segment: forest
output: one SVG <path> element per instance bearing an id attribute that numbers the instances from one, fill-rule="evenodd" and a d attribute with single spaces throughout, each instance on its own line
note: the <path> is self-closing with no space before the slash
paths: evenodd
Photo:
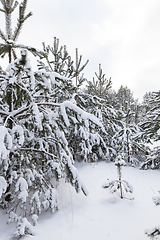
<path id="1" fill-rule="evenodd" d="M 52 47 L 46 43 L 42 43 L 42 50 L 21 44 L 17 44 L 18 37 L 26 20 L 32 16 L 31 12 L 26 14 L 27 0 L 23 0 L 20 4 L 13 0 L 1 0 L 0 13 L 5 15 L 5 32 L 0 29 L 0 58 L 8 57 L 8 65 L 5 70 L 0 67 L 0 207 L 5 210 L 8 215 L 8 223 L 16 223 L 17 229 L 13 239 L 18 239 L 27 234 L 32 234 L 31 225 L 36 225 L 39 215 L 44 211 L 50 210 L 54 214 L 59 208 L 59 200 L 56 188 L 59 181 L 63 179 L 74 187 L 77 193 L 82 191 L 84 195 L 88 196 L 88 191 L 77 170 L 75 163 L 95 163 L 103 161 L 115 163 L 119 170 L 119 182 L 106 182 L 105 188 L 114 188 L 113 192 L 121 188 L 122 183 L 120 166 L 126 165 L 145 170 L 150 169 L 160 169 L 160 148 L 159 144 L 160 136 L 160 91 L 154 92 L 146 92 L 141 103 L 134 99 L 132 90 L 125 86 L 121 86 L 117 92 L 112 87 L 112 78 L 107 78 L 100 63 L 97 63 L 99 70 L 93 74 L 93 79 L 89 80 L 85 78 L 85 69 L 89 61 L 82 62 L 82 56 L 76 48 L 74 61 L 68 52 L 66 45 L 61 46 L 59 39 L 55 36 Z M 16 28 L 12 30 L 12 14 L 15 9 L 19 9 Z M 38 58 L 36 71 L 32 70 L 32 64 L 28 57 L 29 53 Z M 160 235 L 160 230 L 155 229 L 147 233 L 150 237 Z M 127 191 L 133 192 L 128 182 L 123 182 Z M 154 200 L 156 206 L 160 204 L 159 198 Z"/>

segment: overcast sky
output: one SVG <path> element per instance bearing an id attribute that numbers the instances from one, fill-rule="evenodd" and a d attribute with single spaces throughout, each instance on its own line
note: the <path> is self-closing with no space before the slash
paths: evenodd
<path id="1" fill-rule="evenodd" d="M 95 71 L 98 72 L 98 66 L 100 62 L 103 70 L 107 78 L 112 77 L 113 87 L 116 91 L 121 85 L 128 86 L 134 93 L 134 97 L 141 99 L 146 92 L 159 90 L 160 74 L 160 0 L 42 0 L 28 0 L 28 5 L 27 12 L 32 11 L 33 16 L 27 20 L 20 36 L 18 42 L 36 47 L 42 49 L 42 42 L 52 45 L 54 36 L 60 39 L 60 44 L 67 46 L 68 51 L 74 59 L 75 48 L 79 48 L 79 54 L 82 54 L 84 63 L 89 58 L 89 63 L 84 71 L 86 77 L 91 81 Z M 2 21 L 3 13 L 0 13 L 0 23 Z"/>

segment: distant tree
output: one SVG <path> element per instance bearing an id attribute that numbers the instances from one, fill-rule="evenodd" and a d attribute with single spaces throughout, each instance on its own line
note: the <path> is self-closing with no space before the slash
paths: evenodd
<path id="1" fill-rule="evenodd" d="M 154 98 L 154 93 L 152 92 L 147 92 L 143 97 L 142 105 L 143 109 L 143 116 L 145 116 L 148 111 L 152 108 L 152 102 Z"/>
<path id="2" fill-rule="evenodd" d="M 146 169 L 150 168 L 155 169 L 160 168 L 159 160 L 160 158 L 160 146 L 158 146 L 158 143 L 160 139 L 160 91 L 156 92 L 151 92 L 153 93 L 149 94 L 149 98 L 147 101 L 146 109 L 147 109 L 145 116 L 144 116 L 139 124 L 139 126 L 143 129 L 143 133 L 142 137 L 144 142 L 152 144 L 156 143 L 157 146 L 151 150 L 150 149 L 150 154 L 147 158 L 146 160 L 141 166 L 142 169 Z"/>
<path id="3" fill-rule="evenodd" d="M 149 101 L 149 108 L 147 112 L 146 111 L 146 116 L 144 117 L 140 123 L 140 125 L 144 131 L 144 140 L 149 141 L 151 140 L 156 141 L 160 140 L 160 104 L 160 91 L 156 92 L 153 92 Z"/>
<path id="4" fill-rule="evenodd" d="M 156 146 L 158 147 L 154 147 L 153 149 L 150 149 L 150 147 L 148 147 L 146 156 L 145 160 L 141 163 L 140 168 L 140 169 L 144 170 L 151 169 L 160 169 L 160 146 Z"/>
<path id="5" fill-rule="evenodd" d="M 125 87 L 121 85 L 121 86 L 117 92 L 117 100 L 119 104 L 119 109 L 120 109 L 125 113 L 127 113 L 128 109 L 129 109 L 133 110 L 134 108 L 134 100 L 133 93 L 127 86 Z"/>
<path id="6" fill-rule="evenodd" d="M 114 89 L 110 88 L 107 93 L 107 97 L 106 101 L 107 99 L 107 104 L 113 107 L 114 109 L 119 110 L 120 108 L 119 99 L 118 101 L 117 93 Z"/>
<path id="7" fill-rule="evenodd" d="M 143 161 L 144 161 L 146 154 L 146 148 L 142 140 L 142 132 L 138 125 L 134 123 L 134 117 L 135 113 L 129 109 L 127 113 L 122 112 L 121 118 L 120 122 L 121 124 L 118 130 L 113 137 L 113 142 L 115 143 L 116 149 L 117 152 L 122 155 L 125 161 L 134 166 L 138 165 Z"/>

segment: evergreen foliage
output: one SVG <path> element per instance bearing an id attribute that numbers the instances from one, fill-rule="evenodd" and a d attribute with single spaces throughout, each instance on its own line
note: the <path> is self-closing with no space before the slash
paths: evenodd
<path id="1" fill-rule="evenodd" d="M 67 138 L 69 131 L 70 125 L 74 126 L 79 122 L 82 128 L 89 127 L 93 124 L 100 128 L 104 131 L 103 126 L 97 117 L 92 114 L 87 112 L 76 105 L 72 100 L 71 95 L 75 89 L 69 79 L 56 72 L 43 70 L 34 72 L 31 67 L 27 54 L 28 47 L 22 47 L 21 56 L 12 61 L 11 55 L 16 45 L 12 45 L 10 50 L 8 50 L 10 63 L 7 69 L 7 74 L 1 73 L 0 90 L 0 130 L 1 134 L 0 141 L 0 206 L 8 211 L 9 217 L 8 223 L 17 222 L 17 238 L 27 233 L 32 235 L 31 224 L 31 220 L 35 224 L 43 209 L 46 210 L 50 209 L 53 214 L 59 207 L 59 203 L 58 194 L 54 184 L 63 178 L 74 186 L 77 192 L 82 191 L 86 196 L 88 192 L 80 178 L 76 168 L 73 165 L 73 157 L 68 144 Z M 24 17 L 27 1 L 23 1 L 20 7 L 20 19 L 26 20 L 31 14 Z M 11 9 L 13 1 L 1 1 L 4 9 L 7 3 L 7 8 Z M 20 22 L 16 29 L 13 40 L 16 40 L 22 26 Z M 8 34 L 10 27 L 10 21 L 7 25 Z M 77 66 L 78 72 L 82 69 Z M 3 47 L 1 44 L 0 48 L 3 52 Z"/>
<path id="2" fill-rule="evenodd" d="M 160 167 L 159 161 L 160 155 L 159 147 L 157 143 L 156 145 L 158 146 L 154 147 L 151 147 L 151 145 L 154 145 L 154 143 L 159 141 L 160 139 L 160 110 L 159 112 L 160 106 L 160 93 L 159 91 L 157 92 L 153 92 L 146 95 L 145 96 L 145 100 L 143 104 L 144 106 L 145 115 L 139 123 L 139 125 L 143 130 L 142 140 L 147 143 L 148 143 L 152 149 L 151 151 L 150 149 L 150 155 L 149 155 L 144 163 L 142 163 L 141 168 L 144 169 L 153 168 L 151 169 L 156 169 Z"/>
<path id="3" fill-rule="evenodd" d="M 76 59 L 74 64 L 74 62 L 69 54 L 67 50 L 66 45 L 62 46 L 59 46 L 59 39 L 55 37 L 54 38 L 53 46 L 52 48 L 49 44 L 47 47 L 45 43 L 43 43 L 43 48 L 44 52 L 47 52 L 47 56 L 46 54 L 44 59 L 47 61 L 40 60 L 38 65 L 39 67 L 39 69 L 44 69 L 47 71 L 54 71 L 62 75 L 62 76 L 66 77 L 70 79 L 75 79 L 76 88 L 78 91 L 78 89 L 83 83 L 86 79 L 85 80 L 84 76 L 82 72 L 86 66 L 88 64 L 89 60 L 87 60 L 85 64 L 81 65 L 82 59 L 82 55 L 79 56 L 78 53 L 78 48 L 76 48 Z M 80 75 L 81 73 L 82 73 L 82 75 Z"/>
<path id="4" fill-rule="evenodd" d="M 143 120 L 140 124 L 143 129 L 145 132 L 143 136 L 146 141 L 150 141 L 151 139 L 155 141 L 156 141 L 160 140 L 160 129 L 159 125 L 160 121 L 160 110 L 159 112 L 160 106 L 160 91 L 156 92 L 153 92 L 149 101 L 149 108 L 146 115 L 143 119 Z M 148 104 L 147 105 L 148 107 Z"/>
<path id="5" fill-rule="evenodd" d="M 85 160 L 83 161 L 91 162 L 109 159 L 115 152 L 111 144 L 112 135 L 112 131 L 115 131 L 116 127 L 116 114 L 114 110 L 110 107 L 105 106 L 106 101 L 95 96 L 90 95 L 86 93 L 79 92 L 75 94 L 73 100 L 75 104 L 83 109 L 88 112 L 95 115 L 101 124 L 102 124 L 103 128 L 98 128 L 93 122 L 90 126 L 85 120 L 85 127 L 83 127 L 83 123 L 76 122 L 75 127 L 68 129 L 70 130 L 70 134 L 68 137 L 69 146 L 72 148 L 74 158 L 80 161 Z M 106 130 L 110 128 L 110 132 Z M 106 121 L 105 119 L 106 116 Z"/>
<path id="6" fill-rule="evenodd" d="M 8 213 L 12 215 L 18 215 L 14 219 L 19 223 L 23 222 L 25 217 L 29 214 L 34 214 L 39 215 L 44 207 L 45 210 L 50 209 L 53 213 L 58 207 L 58 196 L 52 180 L 58 181 L 63 177 L 74 186 L 78 193 L 81 189 L 87 196 L 87 191 L 84 186 L 75 167 L 73 165 L 73 158 L 68 146 L 67 140 L 65 136 L 69 122 L 68 114 L 66 109 L 68 108 L 80 115 L 85 119 L 85 116 L 100 125 L 100 124 L 94 116 L 85 112 L 69 101 L 61 103 L 53 103 L 51 95 L 56 83 L 55 79 L 58 74 L 53 72 L 48 75 L 48 72 L 32 72 L 26 53 L 23 49 L 21 58 L 16 60 L 9 65 L 8 69 L 8 75 L 4 75 L 3 80 L 0 85 L 1 93 L 0 111 L 1 119 L 1 145 L 0 150 L 1 162 L 1 175 L 4 183 L 2 187 L 1 206 L 8 209 Z M 8 95 L 10 94 L 9 87 L 10 83 L 12 83 L 13 94 L 12 111 L 9 108 Z M 12 129 L 10 128 L 9 121 L 12 120 Z M 22 214 L 19 216 L 20 211 Z M 62 78 L 59 74 L 59 78 Z"/>
<path id="7" fill-rule="evenodd" d="M 122 84 L 117 93 L 117 98 L 119 105 L 119 110 L 120 108 L 123 112 L 127 113 L 128 112 L 128 108 L 129 109 L 133 110 L 134 108 L 134 103 L 133 92 L 127 87 L 123 87 Z"/>
<path id="8" fill-rule="evenodd" d="M 62 178 L 73 186 L 77 192 L 82 191 L 86 196 L 88 192 L 82 181 L 77 170 L 74 166 L 74 161 L 96 162 L 101 160 L 114 161 L 118 171 L 118 180 L 108 181 L 103 186 L 113 192 L 120 190 L 120 197 L 124 198 L 123 191 L 132 193 L 133 189 L 127 181 L 122 180 L 121 167 L 127 163 L 137 167 L 141 163 L 140 169 L 160 169 L 160 153 L 159 146 L 151 150 L 145 144 L 160 141 L 160 92 L 146 93 L 142 104 L 133 98 L 133 94 L 129 88 L 121 86 L 117 92 L 111 89 L 112 85 L 111 77 L 107 80 L 99 63 L 99 73 L 95 73 L 96 77 L 91 81 L 87 81 L 88 84 L 83 92 L 79 89 L 86 80 L 82 72 L 88 63 L 82 64 L 82 55 L 79 56 L 77 48 L 75 62 L 70 56 L 65 45 L 59 46 L 59 40 L 55 36 L 52 47 L 43 43 L 43 51 L 27 46 L 16 43 L 25 21 L 32 16 L 31 12 L 26 15 L 27 0 L 23 0 L 20 4 L 13 0 L 0 0 L 2 6 L 0 10 L 5 16 L 5 33 L 0 29 L 0 38 L 4 42 L 0 44 L 0 57 L 8 56 L 9 64 L 5 73 L 0 66 L 0 206 L 5 209 L 9 215 L 8 223 L 17 222 L 17 230 L 14 236 L 17 239 L 26 234 L 34 235 L 33 226 L 37 224 L 38 217 L 43 210 L 50 210 L 53 214 L 59 207 L 59 198 L 56 189 L 56 185 Z M 28 51 L 39 57 L 38 65 L 39 71 L 33 71 L 27 55 Z M 12 14 L 19 4 L 19 14 L 16 27 L 12 31 Z M 147 233 L 150 237 L 159 235 L 159 227 Z M 17 47 L 21 50 L 19 59 L 16 52 Z M 154 198 L 155 205 L 159 205 L 159 198 Z"/>
<path id="9" fill-rule="evenodd" d="M 121 128 L 116 133 L 113 138 L 114 140 L 117 144 L 117 152 L 121 153 L 126 162 L 127 162 L 134 166 L 138 166 L 140 162 L 144 161 L 146 153 L 146 148 L 141 139 L 142 133 L 141 129 L 135 124 L 133 120 L 134 118 L 134 112 L 129 109 L 128 110 L 127 114 L 123 113 L 121 121 Z"/>

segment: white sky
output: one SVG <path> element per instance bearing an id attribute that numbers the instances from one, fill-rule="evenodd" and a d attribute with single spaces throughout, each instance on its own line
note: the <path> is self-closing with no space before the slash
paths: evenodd
<path id="1" fill-rule="evenodd" d="M 32 10 L 33 16 L 27 20 L 18 41 L 20 43 L 33 46 L 42 49 L 42 42 L 52 45 L 54 35 L 60 39 L 60 45 L 67 45 L 67 49 L 74 59 L 75 55 L 75 48 L 79 48 L 79 54 L 82 54 L 83 63 L 89 58 L 89 63 L 84 71 L 86 77 L 91 81 L 95 71 L 98 72 L 98 66 L 100 62 L 103 70 L 107 78 L 112 77 L 113 88 L 117 90 L 121 85 L 129 87 L 134 93 L 134 97 L 142 100 L 143 95 L 149 91 L 159 91 L 160 69 L 160 0 L 56 0 L 28 0 L 28 4 L 27 13 Z M 0 22 L 3 23 L 3 13 L 0 12 Z M 0 26 L 3 30 L 3 26 L 1 23 Z"/>

